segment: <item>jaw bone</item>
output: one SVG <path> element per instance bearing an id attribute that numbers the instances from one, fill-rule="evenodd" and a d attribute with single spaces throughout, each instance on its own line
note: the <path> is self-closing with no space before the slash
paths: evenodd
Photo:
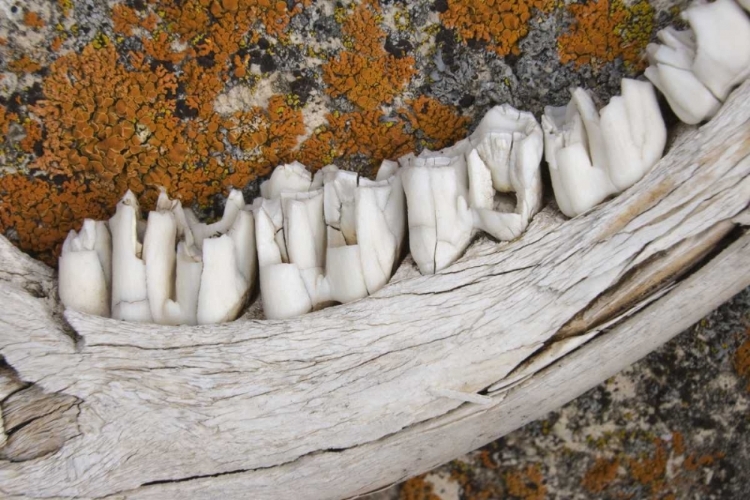
<path id="1" fill-rule="evenodd" d="M 473 134 L 452 146 L 436 152 L 425 150 L 418 156 L 410 154 L 398 159 L 404 167 L 402 178 L 409 207 L 408 214 L 411 252 L 423 274 L 432 274 L 448 266 L 462 254 L 477 228 L 501 240 L 509 240 L 518 237 L 541 206 L 542 183 L 539 168 L 543 147 L 542 132 L 533 115 L 515 109 L 508 105 L 493 107 L 484 117 Z M 502 201 L 495 193 L 516 193 L 516 203 L 512 211 L 502 210 Z"/>
<path id="2" fill-rule="evenodd" d="M 556 200 L 561 211 L 569 217 L 574 217 L 590 209 L 611 195 L 625 190 L 646 174 L 661 157 L 666 141 L 666 130 L 652 86 L 648 83 L 623 78 L 622 85 L 622 96 L 613 97 L 608 105 L 598 112 L 589 93 L 580 88 L 576 89 L 568 106 L 560 108 L 546 107 L 542 122 L 545 134 L 545 157 L 548 163 Z"/>
<path id="3" fill-rule="evenodd" d="M 660 31 L 657 35 L 662 44 L 648 44 L 647 53 L 651 64 L 644 74 L 664 95 L 678 118 L 687 124 L 696 124 L 713 116 L 734 86 L 742 82 L 750 73 L 750 21 L 740 7 L 732 0 L 717 0 L 711 3 L 697 2 L 683 12 L 683 18 L 692 26 L 688 30 L 678 31 L 670 27 Z M 750 11 L 750 0 L 741 0 L 741 4 Z"/>

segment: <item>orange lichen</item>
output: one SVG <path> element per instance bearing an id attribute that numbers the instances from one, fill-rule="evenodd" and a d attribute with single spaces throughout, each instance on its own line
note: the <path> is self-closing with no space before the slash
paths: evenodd
<path id="1" fill-rule="evenodd" d="M 270 171 L 275 165 L 293 160 L 299 137 L 304 133 L 304 125 L 301 110 L 293 108 L 287 105 L 283 96 L 275 95 L 270 99 L 267 109 L 256 107 L 248 111 L 235 113 L 226 123 L 229 143 L 242 149 L 246 157 L 251 159 L 256 174 L 262 175 Z M 246 167 L 249 163 L 235 165 L 235 170 L 225 179 L 225 185 L 242 186 L 252 178 Z"/>
<path id="2" fill-rule="evenodd" d="M 57 36 L 58 37 L 54 37 L 50 44 L 50 49 L 54 52 L 55 52 L 59 51 L 63 44 L 63 40 L 61 37 Z"/>
<path id="3" fill-rule="evenodd" d="M 403 483 L 400 488 L 399 495 L 399 500 L 441 500 L 440 496 L 434 493 L 433 485 L 425 480 L 423 475 L 408 480 Z"/>
<path id="4" fill-rule="evenodd" d="M 668 455 L 664 442 L 657 438 L 654 442 L 656 446 L 656 450 L 652 456 L 644 457 L 638 460 L 633 459 L 629 460 L 630 472 L 634 479 L 644 485 L 648 485 L 652 492 L 660 491 L 663 488 L 665 479 Z"/>
<path id="5" fill-rule="evenodd" d="M 532 9 L 537 9 L 544 12 L 550 10 L 553 5 L 552 0 L 449 0 L 447 10 L 440 15 L 445 26 L 449 28 L 455 28 L 464 42 L 471 39 L 487 43 L 488 48 L 501 56 L 519 53 L 518 41 L 528 34 L 528 22 L 531 17 Z"/>
<path id="6" fill-rule="evenodd" d="M 372 110 L 340 114 L 336 113 L 327 115 L 328 125 L 320 129 L 300 146 L 299 160 L 313 168 L 319 168 L 338 159 L 347 158 L 357 155 L 369 157 L 372 163 L 378 163 L 383 159 L 392 159 L 407 153 L 413 149 L 414 142 L 412 136 L 406 133 L 404 123 L 397 119 L 387 119 L 381 110 Z"/>
<path id="7" fill-rule="evenodd" d="M 619 459 L 610 460 L 600 457 L 596 461 L 587 471 L 582 481 L 583 487 L 591 493 L 597 494 L 600 493 L 610 486 L 617 476 L 619 465 Z"/>
<path id="8" fill-rule="evenodd" d="M 416 72 L 414 57 L 399 58 L 387 53 L 384 48 L 386 33 L 378 24 L 379 6 L 361 3 L 344 23 L 343 29 L 346 39 L 345 46 L 349 48 L 342 52 L 323 66 L 323 79 L 328 86 L 326 90 L 332 96 L 346 96 L 349 100 L 365 110 L 371 110 L 384 103 L 390 103 Z"/>
<path id="9" fill-rule="evenodd" d="M 507 472 L 504 477 L 506 486 L 509 495 L 526 500 L 541 500 L 546 497 L 547 491 L 540 468 L 538 464 L 530 464 L 523 470 L 516 470 Z"/>
<path id="10" fill-rule="evenodd" d="M 71 181 L 67 181 L 58 186 L 46 179 L 19 174 L 8 174 L 0 178 L 0 230 L 13 228 L 15 241 L 21 249 L 33 252 L 45 262 L 54 265 L 59 248 L 69 230 L 79 228 L 84 217 L 90 216 L 104 218 L 109 208 L 106 193 L 96 192 Z"/>
<path id="11" fill-rule="evenodd" d="M 44 20 L 40 17 L 38 13 L 31 11 L 27 11 L 24 15 L 23 21 L 25 25 L 34 28 L 41 28 L 45 26 Z"/>
<path id="12" fill-rule="evenodd" d="M 561 63 L 573 62 L 577 66 L 590 65 L 596 68 L 621 57 L 625 64 L 633 69 L 641 69 L 645 64 L 642 54 L 650 39 L 654 24 L 654 10 L 647 0 L 639 0 L 628 6 L 621 0 L 592 0 L 582 4 L 571 4 L 567 7 L 575 18 L 569 30 L 558 37 L 558 52 Z"/>
<path id="13" fill-rule="evenodd" d="M 114 31 L 117 33 L 121 33 L 128 36 L 132 35 L 132 29 L 139 24 L 139 18 L 135 10 L 123 4 L 115 4 L 112 9 L 112 18 Z"/>
<path id="14" fill-rule="evenodd" d="M 733 364 L 735 370 L 739 376 L 748 380 L 747 391 L 750 392 L 750 337 L 739 346 L 734 355 Z"/>
<path id="15" fill-rule="evenodd" d="M 40 64 L 32 60 L 25 54 L 19 58 L 12 61 L 8 63 L 8 69 L 13 72 L 17 74 L 33 73 L 38 71 L 42 68 Z"/>
<path id="16" fill-rule="evenodd" d="M 4 106 L 0 106 L 0 134 L 3 136 L 7 136 L 11 123 L 18 121 L 18 116 L 16 113 L 8 112 Z"/>
<path id="17" fill-rule="evenodd" d="M 436 99 L 425 96 L 421 96 L 416 99 L 405 101 L 409 108 L 398 110 L 404 113 L 414 130 L 421 132 L 426 146 L 432 149 L 440 149 L 466 136 L 470 119 L 459 114 L 454 106 L 445 105 Z"/>
<path id="18" fill-rule="evenodd" d="M 25 137 L 20 142 L 21 149 L 27 153 L 32 153 L 37 142 L 42 140 L 42 127 L 36 120 L 29 120 L 24 128 L 26 133 Z"/>

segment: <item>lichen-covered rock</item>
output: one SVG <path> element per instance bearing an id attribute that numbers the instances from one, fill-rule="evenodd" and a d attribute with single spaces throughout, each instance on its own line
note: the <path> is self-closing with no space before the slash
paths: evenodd
<path id="1" fill-rule="evenodd" d="M 0 14 L 0 231 L 24 249 L 53 264 L 69 229 L 79 230 L 83 218 L 105 219 L 113 214 L 117 200 L 130 188 L 145 211 L 153 208 L 160 188 L 203 215 L 216 217 L 230 188 L 243 189 L 249 200 L 256 195 L 259 183 L 276 165 L 297 160 L 314 169 L 333 163 L 340 168 L 371 175 L 385 158 L 393 160 L 409 152 L 443 148 L 466 136 L 490 107 L 506 103 L 539 116 L 545 105 L 563 105 L 572 86 L 588 87 L 603 101 L 616 93 L 622 76 L 634 76 L 644 67 L 643 49 L 686 3 L 682 0 L 648 1 L 594 0 L 567 4 L 540 0 L 489 1 L 463 0 L 286 2 L 270 0 L 164 0 L 95 2 L 91 0 L 7 1 Z"/>

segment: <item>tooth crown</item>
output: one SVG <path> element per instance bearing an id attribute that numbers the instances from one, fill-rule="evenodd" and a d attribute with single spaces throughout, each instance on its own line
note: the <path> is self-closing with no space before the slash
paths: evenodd
<path id="1" fill-rule="evenodd" d="M 690 25 L 690 29 L 681 32 L 669 27 L 656 34 L 662 44 L 649 44 L 647 51 L 650 65 L 645 72 L 646 77 L 664 94 L 677 117 L 687 124 L 696 124 L 713 116 L 733 88 L 750 75 L 750 20 L 737 3 L 732 0 L 717 0 L 711 3 L 697 2 L 683 12 L 683 17 Z M 739 0 L 744 9 L 750 10 L 750 0 Z"/>
<path id="2" fill-rule="evenodd" d="M 410 154 L 398 159 L 404 167 L 403 178 L 407 201 L 411 252 L 422 273 L 429 274 L 439 271 L 454 262 L 463 252 L 478 229 L 500 240 L 514 239 L 522 233 L 532 216 L 540 209 L 542 189 L 540 166 L 543 148 L 543 135 L 538 123 L 530 113 L 521 112 L 506 104 L 492 108 L 480 122 L 473 134 L 453 146 L 437 151 L 424 150 L 418 157 Z M 500 193 L 516 193 L 515 203 L 504 198 Z"/>
<path id="3" fill-rule="evenodd" d="M 608 105 L 598 112 L 590 94 L 580 88 L 575 90 L 568 106 L 559 108 L 547 107 L 542 120 L 545 136 L 545 157 L 549 166 L 555 197 L 560 210 L 569 217 L 574 217 L 590 209 L 608 197 L 627 189 L 645 175 L 661 157 L 666 141 L 666 127 L 661 116 L 653 87 L 648 83 L 623 78 L 621 96 L 613 97 Z"/>

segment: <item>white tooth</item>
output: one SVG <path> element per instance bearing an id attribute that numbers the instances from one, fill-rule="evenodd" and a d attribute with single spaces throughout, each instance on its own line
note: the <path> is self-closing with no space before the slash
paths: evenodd
<path id="1" fill-rule="evenodd" d="M 273 199 L 278 198 L 284 192 L 302 192 L 307 191 L 311 188 L 312 178 L 310 173 L 303 164 L 295 161 L 289 164 L 281 165 L 275 168 L 270 178 L 262 183 L 260 188 L 262 197 L 266 199 Z"/>
<path id="2" fill-rule="evenodd" d="M 284 234 L 290 263 L 296 264 L 300 269 L 321 268 L 325 266 L 326 231 L 323 210 L 323 190 L 319 190 L 311 192 L 291 193 L 282 193 L 281 197 L 284 220 Z"/>
<path id="3" fill-rule="evenodd" d="M 148 300 L 145 265 L 141 258 L 141 245 L 137 237 L 137 227 L 140 216 L 140 210 L 137 200 L 131 191 L 128 191 L 117 205 L 116 213 L 109 221 L 112 239 L 112 305 L 111 312 L 113 318 L 127 321 L 140 322 L 152 322 L 152 317 Z"/>
<path id="4" fill-rule="evenodd" d="M 436 152 L 425 150 L 417 157 L 410 153 L 398 160 L 403 167 L 403 182 L 408 204 L 408 216 L 412 256 L 423 274 L 437 272 L 453 262 L 462 254 L 471 239 L 474 229 L 480 229 L 499 239 L 513 239 L 520 235 L 533 215 L 541 208 L 542 183 L 539 168 L 543 152 L 543 133 L 532 114 L 519 111 L 508 105 L 493 107 L 483 118 L 470 136 L 452 146 Z M 516 194 L 515 204 L 506 196 L 496 197 L 495 191 Z"/>
<path id="5" fill-rule="evenodd" d="M 221 235 L 208 238 L 203 241 L 202 255 L 203 265 L 198 296 L 197 323 L 202 324 L 226 322 L 235 319 L 247 300 L 254 284 L 256 273 L 256 230 L 253 214 L 245 204 L 241 192 L 233 190 L 229 195 L 222 220 Z M 231 224 L 227 227 L 226 222 L 231 220 Z"/>
<path id="6" fill-rule="evenodd" d="M 538 123 L 532 114 L 520 111 L 507 104 L 489 109 L 469 139 L 475 150 L 467 152 L 471 193 L 482 193 L 482 203 L 475 199 L 471 204 L 474 210 L 473 218 L 475 227 L 501 240 L 515 239 L 525 229 L 530 219 L 541 207 L 542 188 L 540 166 L 543 150 L 543 135 Z M 512 212 L 500 210 L 503 198 L 496 199 L 492 188 L 501 193 L 516 193 L 516 198 Z M 492 182 L 489 187 L 477 159 L 481 160 L 491 173 Z"/>
<path id="7" fill-rule="evenodd" d="M 58 289 L 60 298 L 65 307 L 84 313 L 108 317 L 110 312 L 111 243 L 109 231 L 105 222 L 85 219 L 79 234 L 71 230 L 63 245 L 59 265 Z"/>
<path id="8" fill-rule="evenodd" d="M 542 121 L 545 135 L 545 155 L 549 166 L 555 196 L 559 207 L 564 214 L 573 217 L 590 209 L 611 195 L 628 188 L 645 175 L 661 157 L 666 140 L 666 128 L 661 117 L 653 87 L 649 83 L 626 79 L 622 81 L 622 96 L 614 97 L 598 114 L 590 96 L 580 89 L 576 90 L 570 103 L 565 109 L 547 107 Z"/>
<path id="9" fill-rule="evenodd" d="M 435 273 L 451 263 L 463 252 L 471 239 L 473 222 L 471 214 L 465 201 L 468 198 L 468 176 L 464 157 L 460 153 L 455 156 L 438 156 L 432 152 L 405 162 L 408 166 L 402 171 L 402 180 L 409 208 L 407 212 L 408 218 L 410 249 L 414 259 L 423 275 Z M 459 198 L 464 200 L 460 205 Z"/>
<path id="10" fill-rule="evenodd" d="M 649 44 L 647 52 L 651 66 L 645 70 L 646 77 L 664 94 L 677 117 L 687 124 L 696 124 L 712 117 L 733 88 L 750 75 L 750 20 L 733 0 L 717 0 L 713 2 L 696 2 L 683 12 L 682 16 L 690 25 L 691 29 L 679 31 L 669 27 L 656 34 L 663 45 Z"/>
<path id="11" fill-rule="evenodd" d="M 356 226 L 359 245 L 360 261 L 366 292 L 371 294 L 383 287 L 390 279 L 399 255 L 400 247 L 399 234 L 398 226 L 403 227 L 403 219 L 390 224 L 386 214 L 388 197 L 404 197 L 399 184 L 393 185 L 386 180 L 359 187 L 356 192 Z M 387 200 L 383 203 L 383 196 Z M 403 240 L 403 232 L 400 236 Z"/>
<path id="12" fill-rule="evenodd" d="M 491 210 L 493 207 L 495 191 L 493 187 L 492 174 L 478 153 L 477 149 L 473 149 L 467 158 L 470 192 L 469 191 L 470 207 L 477 209 L 487 209 Z M 507 151 L 510 152 L 510 143 Z"/>
<path id="13" fill-rule="evenodd" d="M 322 188 L 307 192 L 312 184 L 311 176 L 303 165 L 296 163 L 279 166 L 272 175 L 273 183 L 261 188 L 263 198 L 254 200 L 253 209 L 257 220 L 255 229 L 261 282 L 261 292 L 265 316 L 272 319 L 285 318 L 308 312 L 323 299 L 328 290 L 322 288 L 321 279 L 326 261 L 326 225 L 324 215 L 324 192 Z M 323 174 L 319 174 L 315 179 L 322 180 Z"/>
<path id="14" fill-rule="evenodd" d="M 661 157 L 666 143 L 666 127 L 662 119 L 653 87 L 649 83 L 628 79 L 622 79 L 622 97 L 613 97 L 608 105 L 601 110 L 601 127 L 608 154 L 607 174 L 618 191 L 623 191 L 642 178 Z"/>
<path id="15" fill-rule="evenodd" d="M 721 106 L 721 102 L 706 88 L 691 71 L 672 67 L 667 65 L 657 64 L 659 65 L 647 67 L 644 74 L 666 98 L 671 108 L 680 120 L 687 124 L 697 124 L 713 116 Z"/>
<path id="16" fill-rule="evenodd" d="M 153 321 L 159 324 L 172 324 L 167 320 L 165 305 L 174 295 L 176 250 L 175 252 L 177 230 L 174 215 L 170 209 L 165 209 L 157 204 L 157 210 L 150 212 L 143 247 L 143 262 L 145 263 L 148 298 Z"/>
<path id="17" fill-rule="evenodd" d="M 718 99 L 724 101 L 732 88 L 743 81 L 747 77 L 750 70 L 750 20 L 733 0 L 717 0 L 711 3 L 695 3 L 683 13 L 695 34 L 697 48 L 692 70 L 698 79 L 706 85 Z"/>
<path id="18" fill-rule="evenodd" d="M 206 239 L 203 245 L 203 266 L 198 301 L 197 320 L 198 324 L 204 324 L 221 323 L 235 319 L 244 304 L 249 288 L 249 284 L 239 271 L 239 264 L 237 260 L 237 253 L 233 239 L 227 233 L 218 237 Z"/>
<path id="19" fill-rule="evenodd" d="M 238 215 L 228 233 L 234 244 L 235 252 L 238 265 L 238 271 L 250 286 L 255 282 L 257 270 L 257 256 L 255 238 L 255 221 L 252 213 L 246 206 Z"/>
<path id="20" fill-rule="evenodd" d="M 377 173 L 375 180 L 378 181 L 386 180 L 392 177 L 397 171 L 399 167 L 398 162 L 390 160 L 383 160 Z"/>
<path id="21" fill-rule="evenodd" d="M 169 324 L 182 324 L 193 325 L 197 324 L 198 299 L 200 288 L 203 265 L 202 258 L 194 253 L 195 249 L 191 251 L 189 245 L 184 241 L 180 241 L 177 246 L 176 259 L 175 300 L 168 300 L 165 304 L 165 316 Z"/>
<path id="22" fill-rule="evenodd" d="M 354 197 L 359 177 L 356 172 L 342 171 L 333 165 L 329 165 L 319 171 L 323 177 L 324 203 L 324 213 L 326 225 L 338 230 L 348 245 L 356 244 L 355 212 L 354 203 Z"/>
<path id="23" fill-rule="evenodd" d="M 368 292 L 363 274 L 359 245 L 348 245 L 327 249 L 326 274 L 322 281 L 321 296 L 326 298 L 322 301 L 334 301 L 342 303 L 350 302 L 367 296 Z"/>
<path id="24" fill-rule="evenodd" d="M 283 223 L 280 205 L 280 200 L 268 200 L 261 198 L 257 198 L 254 203 L 253 207 L 255 218 L 255 237 L 257 248 L 257 254 L 259 267 L 287 262 L 289 261 L 282 256 L 282 252 L 279 247 L 279 243 L 276 237 L 277 232 L 282 232 Z M 283 255 L 287 253 L 284 251 Z"/>
<path id="25" fill-rule="evenodd" d="M 269 319 L 284 319 L 294 317 L 308 312 L 312 310 L 313 305 L 297 265 L 281 263 L 282 264 L 272 264 L 261 267 L 259 271 L 260 277 L 261 295 L 265 317 Z"/>

